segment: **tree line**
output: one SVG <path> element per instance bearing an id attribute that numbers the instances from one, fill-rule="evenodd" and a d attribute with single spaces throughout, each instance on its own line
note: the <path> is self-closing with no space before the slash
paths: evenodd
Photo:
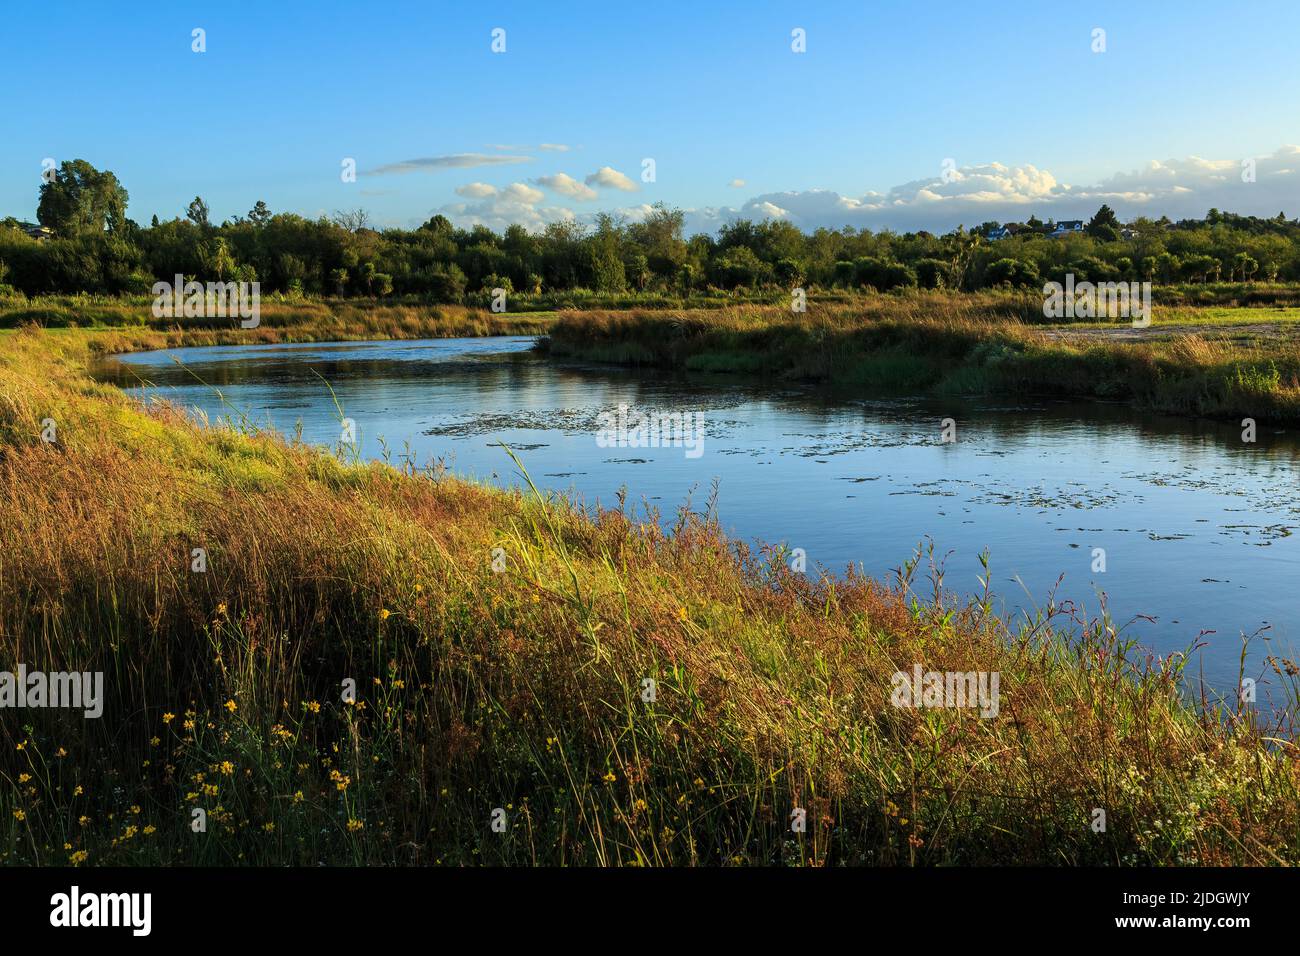
<path id="1" fill-rule="evenodd" d="M 1125 225 L 1104 205 L 1082 231 L 1053 238 L 1053 222 L 987 223 L 942 234 L 822 228 L 806 233 L 782 219 L 729 221 L 714 235 L 684 236 L 684 212 L 658 204 L 639 222 L 601 214 L 589 225 L 570 220 L 553 223 L 537 234 L 515 224 L 499 233 L 481 225 L 460 229 L 440 214 L 414 229 L 372 228 L 363 209 L 313 219 L 272 211 L 259 199 L 245 215 L 214 224 L 200 196 L 175 218 L 142 226 L 126 216 L 129 195 L 113 173 L 76 159 L 64 163 L 41 185 L 36 217 L 48 236 L 37 238 L 14 217 L 0 221 L 0 293 L 149 294 L 154 282 L 180 275 L 205 281 L 260 281 L 263 291 L 289 295 L 414 296 L 440 302 L 459 302 L 468 294 L 500 288 L 516 293 L 568 292 L 685 294 L 802 287 L 888 290 L 911 287 L 965 290 L 1037 286 L 1072 273 L 1077 281 L 1152 281 L 1161 283 L 1300 282 L 1300 223 L 1281 214 L 1269 219 L 1210 211 L 1203 220 L 1138 219 Z"/>

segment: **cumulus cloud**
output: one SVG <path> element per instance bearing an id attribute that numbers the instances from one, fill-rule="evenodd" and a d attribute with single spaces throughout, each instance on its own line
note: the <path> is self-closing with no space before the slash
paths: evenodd
<path id="1" fill-rule="evenodd" d="M 457 187 L 455 191 L 457 194 L 468 198 L 479 199 L 494 195 L 497 191 L 495 187 L 489 184 L 480 182 L 474 182 Z"/>
<path id="2" fill-rule="evenodd" d="M 560 172 L 554 175 L 538 177 L 532 181 L 561 195 L 581 201 L 588 201 L 596 199 L 598 195 L 595 190 L 564 173 Z"/>
<path id="3" fill-rule="evenodd" d="M 480 200 L 495 196 L 505 203 L 527 206 L 535 205 L 544 199 L 544 193 L 519 181 L 499 190 L 490 184 L 479 182 L 474 182 L 457 187 L 455 191 L 458 195 L 471 199 Z"/>
<path id="4" fill-rule="evenodd" d="M 445 204 L 434 211 L 444 215 L 458 228 L 469 228 L 479 224 L 497 231 L 502 231 L 512 225 L 520 225 L 532 232 L 540 232 L 553 221 L 575 219 L 574 211 L 561 207 L 545 207 L 506 201 L 496 198 L 477 202 L 466 202 Z"/>
<path id="5" fill-rule="evenodd" d="M 417 158 L 384 165 L 360 173 L 365 176 L 376 176 L 402 174 L 421 171 L 433 171 L 445 169 L 514 164 L 534 161 L 532 157 L 515 155 L 498 156 L 478 153 L 461 153 L 438 156 Z"/>
<path id="6" fill-rule="evenodd" d="M 511 184 L 501 191 L 501 197 L 504 201 L 530 205 L 534 205 L 544 200 L 544 195 L 541 191 L 519 182 Z"/>
<path id="7" fill-rule="evenodd" d="M 639 191 L 639 187 L 624 174 L 608 166 L 603 166 L 594 173 L 585 177 L 586 186 L 598 186 L 604 188 L 611 188 L 631 192 Z"/>
<path id="8" fill-rule="evenodd" d="M 1007 166 L 997 162 L 956 168 L 947 178 L 940 174 L 895 186 L 888 190 L 847 197 L 829 189 L 760 194 L 738 207 L 709 207 L 687 210 L 687 232 L 711 232 L 732 219 L 783 218 L 804 229 L 852 227 L 878 229 L 948 231 L 959 224 L 974 225 L 990 220 L 1021 221 L 1035 214 L 1042 220 L 1089 218 L 1103 202 L 1110 205 L 1123 220 L 1139 217 L 1202 218 L 1209 208 L 1271 217 L 1281 211 L 1297 214 L 1296 170 L 1300 168 L 1300 146 L 1288 146 L 1254 160 L 1255 182 L 1242 181 L 1243 159 L 1208 160 L 1198 157 L 1152 161 L 1137 170 L 1115 174 L 1090 185 L 1078 186 L 1060 182 L 1050 171 L 1031 165 Z"/>
<path id="9" fill-rule="evenodd" d="M 455 226 L 466 228 L 482 224 L 499 231 L 511 225 L 519 224 L 532 231 L 539 231 L 555 220 L 574 219 L 574 213 L 567 208 L 540 206 L 546 195 L 541 191 L 519 181 L 500 189 L 484 183 L 472 183 L 455 189 L 458 194 L 473 201 L 447 204 L 434 211 L 449 217 Z"/>
<path id="10" fill-rule="evenodd" d="M 712 232 L 734 219 L 782 219 L 806 230 L 844 227 L 945 232 L 960 224 L 971 226 L 990 220 L 1023 221 L 1033 214 L 1043 220 L 1089 218 L 1103 202 L 1109 204 L 1124 221 L 1140 216 L 1180 218 L 1203 217 L 1209 208 L 1263 216 L 1300 213 L 1300 146 L 1284 146 L 1267 156 L 1254 158 L 1254 182 L 1243 181 L 1243 160 L 1191 157 L 1150 162 L 1138 169 L 1114 174 L 1087 185 L 1065 184 L 1049 171 L 1030 164 L 1010 166 L 995 162 L 954 168 L 946 178 L 937 168 L 933 176 L 913 180 L 880 192 L 871 191 L 851 196 L 825 189 L 756 194 L 740 205 L 705 206 L 686 210 L 686 233 Z M 459 224 L 481 222 L 499 227 L 516 221 L 536 230 L 557 219 L 579 218 L 566 207 L 541 207 L 543 192 L 520 183 L 494 193 L 468 192 L 487 185 L 479 183 L 459 188 L 457 193 L 480 202 L 456 204 L 441 210 Z M 639 189 L 627 176 L 604 166 L 580 183 L 563 173 L 538 178 L 531 182 L 576 201 L 596 199 L 595 187 L 631 192 Z M 633 222 L 643 220 L 651 207 L 644 204 L 609 210 Z M 594 213 L 579 217 L 588 222 Z"/>

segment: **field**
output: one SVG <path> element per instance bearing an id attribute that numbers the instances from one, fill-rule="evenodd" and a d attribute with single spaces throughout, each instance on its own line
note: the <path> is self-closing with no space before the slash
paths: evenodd
<path id="1" fill-rule="evenodd" d="M 958 603 L 931 555 L 917 552 L 893 581 L 809 577 L 789 569 L 784 553 L 751 551 L 722 537 L 709 511 L 682 511 L 666 523 L 623 509 L 584 514 L 555 497 L 491 490 L 426 467 L 360 463 L 269 434 L 196 425 L 168 406 L 141 407 L 86 374 L 95 352 L 181 343 L 164 331 L 43 331 L 28 326 L 0 337 L 0 637 L 5 666 L 104 672 L 104 715 L 40 709 L 0 722 L 0 860 L 12 864 L 874 864 L 1294 864 L 1300 861 L 1300 749 L 1292 742 L 1299 689 L 1294 662 L 1274 661 L 1271 713 L 1190 693 L 1181 657 L 1153 661 L 1110 620 L 1075 620 L 1045 594 L 1038 619 L 1012 626 L 993 615 L 988 597 Z M 956 368 L 1015 369 L 1023 384 L 1102 368 L 1123 382 L 1188 364 L 1204 383 L 1219 380 L 1226 345 L 1146 344 L 1128 361 L 1103 345 L 1054 345 L 1005 319 L 941 313 L 907 319 L 822 312 L 798 329 L 772 311 L 562 316 L 552 349 L 705 368 L 735 365 L 834 379 L 905 364 L 905 350 Z M 893 706 L 893 674 L 920 669 L 1000 674 L 1000 713 Z M 1291 402 L 1295 385 L 1281 380 L 1268 394 Z M 1276 360 L 1292 375 L 1295 353 Z"/>

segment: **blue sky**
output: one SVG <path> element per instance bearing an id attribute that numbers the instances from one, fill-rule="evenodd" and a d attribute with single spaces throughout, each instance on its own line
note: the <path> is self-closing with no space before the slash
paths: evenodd
<path id="1" fill-rule="evenodd" d="M 1295 3 L 709 3 L 349 3 L 321 0 L 309 4 L 136 2 L 120 5 L 97 2 L 8 4 L 0 17 L 0 72 L 8 92 L 0 143 L 0 214 L 34 218 L 42 158 L 82 158 L 115 172 L 131 193 L 128 215 L 140 222 L 179 215 L 196 193 L 204 196 L 217 220 L 246 212 L 259 197 L 274 209 L 313 215 L 363 206 L 377 225 L 412 225 L 441 210 L 460 222 L 541 224 L 610 209 L 634 218 L 656 200 L 686 208 L 693 228 L 708 229 L 733 216 L 783 215 L 802 226 L 940 227 L 989 219 L 1083 215 L 1106 199 L 1123 214 L 1201 215 L 1211 205 L 1243 212 L 1300 214 L 1300 131 L 1300 74 L 1293 59 L 1300 9 Z M 807 53 L 791 52 L 791 29 L 806 30 Z M 340 181 L 345 156 L 362 172 L 354 184 Z M 506 29 L 506 53 L 491 52 L 491 30 Z M 1242 182 L 1239 163 L 1257 156 L 1255 181 Z M 629 177 L 621 190 L 611 175 L 585 182 L 606 166 Z M 206 53 L 191 51 L 193 28 L 206 30 Z M 645 157 L 656 160 L 656 181 L 640 181 Z M 1106 30 L 1106 52 L 1093 53 L 1093 28 Z M 412 160 L 434 160 L 415 171 L 382 171 Z M 945 158 L 955 163 L 954 181 L 940 179 Z"/>

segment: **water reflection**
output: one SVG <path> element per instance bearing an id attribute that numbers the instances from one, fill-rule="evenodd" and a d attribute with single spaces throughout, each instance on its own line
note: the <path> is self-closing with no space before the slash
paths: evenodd
<path id="1" fill-rule="evenodd" d="M 504 484 L 518 480 L 496 441 L 518 449 L 535 482 L 594 503 L 612 504 L 618 491 L 670 513 L 693 493 L 698 506 L 716 479 L 720 519 L 733 535 L 804 548 L 812 565 L 841 572 L 851 561 L 876 576 L 890 573 L 926 535 L 947 558 L 948 586 L 974 591 L 980 550 L 992 551 L 994 583 L 1008 611 L 1044 598 L 1062 573 L 1059 594 L 1095 611 L 1103 589 L 1117 623 L 1144 613 L 1156 621 L 1134 623 L 1131 632 L 1160 653 L 1184 649 L 1204 630 L 1213 630 L 1200 662 L 1191 668 L 1221 688 L 1235 684 L 1241 634 L 1270 624 L 1271 645 L 1257 644 L 1249 674 L 1257 675 L 1264 652 L 1289 653 L 1298 616 L 1289 590 L 1298 580 L 1297 444 L 1289 434 L 1264 428 L 1255 444 L 1242 444 L 1240 427 L 1132 412 L 1122 405 L 880 397 L 747 379 L 551 364 L 530 354 L 530 337 L 413 342 L 199 348 L 128 356 L 105 363 L 98 373 L 138 395 L 165 398 L 216 417 L 238 413 L 291 434 L 299 422 L 305 441 L 334 445 L 341 433 L 327 381 L 357 430 L 363 455 L 380 457 L 384 442 L 395 452 L 442 458 L 461 473 Z M 597 416 L 620 405 L 703 415 L 707 426 L 703 454 L 693 459 L 679 448 L 602 448 L 596 443 Z M 957 443 L 940 443 L 940 421 L 956 420 Z M 1094 572 L 1096 548 L 1105 550 L 1105 573 Z"/>

